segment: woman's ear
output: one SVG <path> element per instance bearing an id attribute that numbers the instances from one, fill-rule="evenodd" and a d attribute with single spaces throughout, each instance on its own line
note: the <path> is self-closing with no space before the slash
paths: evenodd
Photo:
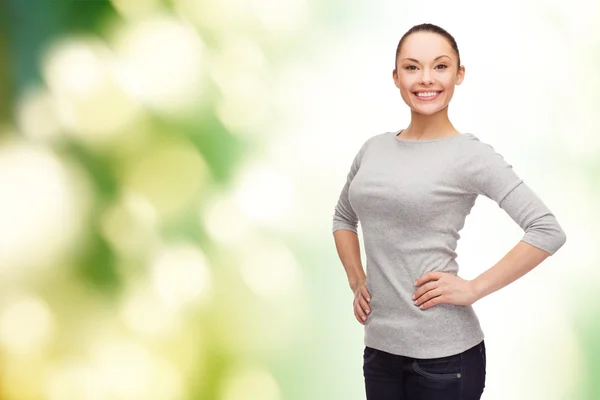
<path id="1" fill-rule="evenodd" d="M 392 74 L 393 76 L 394 83 L 397 88 L 400 89 L 398 78 L 397 69 L 394 69 Z"/>
<path id="2" fill-rule="evenodd" d="M 460 85 L 463 81 L 465 76 L 465 68 L 464 66 L 460 66 L 458 70 L 456 79 L 455 83 L 456 85 Z"/>

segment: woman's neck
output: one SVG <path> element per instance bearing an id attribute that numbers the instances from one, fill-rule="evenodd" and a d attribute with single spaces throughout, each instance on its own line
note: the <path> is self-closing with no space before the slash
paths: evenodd
<path id="1" fill-rule="evenodd" d="M 450 136 L 461 133 L 453 127 L 453 125 L 450 121 L 447 114 L 447 107 L 434 115 L 424 115 L 411 111 L 411 121 L 407 128 L 402 131 L 401 136 L 408 140 L 427 140 Z"/>

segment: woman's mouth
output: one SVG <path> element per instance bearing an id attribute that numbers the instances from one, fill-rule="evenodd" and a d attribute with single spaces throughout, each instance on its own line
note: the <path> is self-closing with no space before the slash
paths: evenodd
<path id="1" fill-rule="evenodd" d="M 430 91 L 426 92 L 413 92 L 413 93 L 418 100 L 423 101 L 432 101 L 438 98 L 441 91 Z"/>

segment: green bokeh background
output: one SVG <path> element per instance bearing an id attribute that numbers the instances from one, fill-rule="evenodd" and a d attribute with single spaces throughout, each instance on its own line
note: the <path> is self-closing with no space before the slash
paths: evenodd
<path id="1" fill-rule="evenodd" d="M 513 2 L 483 6 L 476 2 L 380 3 L 301 0 L 227 0 L 216 2 L 183 0 L 80 1 L 0 0 L 0 400 L 200 399 L 245 400 L 364 399 L 362 371 L 362 328 L 352 316 L 352 297 L 330 233 L 333 209 L 355 152 L 368 136 L 406 126 L 410 114 L 390 81 L 395 46 L 402 33 L 415 24 L 432 21 L 456 36 L 468 77 L 453 99 L 451 118 L 461 130 L 472 131 L 499 150 L 552 209 L 568 235 L 567 245 L 526 277 L 475 305 L 487 336 L 488 378 L 483 399 L 600 399 L 600 313 L 597 305 L 600 175 L 598 28 L 599 7 L 585 2 Z M 489 199 L 480 199 L 468 220 L 458 249 L 465 276 L 475 276 L 502 257 L 519 240 L 519 229 Z"/>

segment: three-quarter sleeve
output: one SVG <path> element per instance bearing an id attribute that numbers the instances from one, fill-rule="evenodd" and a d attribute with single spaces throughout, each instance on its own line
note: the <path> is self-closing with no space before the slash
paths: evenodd
<path id="1" fill-rule="evenodd" d="M 343 186 L 336 205 L 334 209 L 332 228 L 332 232 L 339 230 L 349 230 L 357 233 L 359 219 L 350 203 L 348 194 L 350 185 L 360 167 L 361 160 L 364 153 L 370 140 L 369 138 L 362 146 L 354 158 L 347 176 L 346 182 Z"/>
<path id="2" fill-rule="evenodd" d="M 537 195 L 526 183 L 522 182 L 508 194 L 504 198 L 500 205 L 519 226 L 524 229 L 525 233 L 521 240 L 531 245 L 546 251 L 552 256 L 566 241 L 566 235 L 554 215 Z"/>
<path id="3" fill-rule="evenodd" d="M 566 242 L 566 235 L 554 215 L 534 191 L 515 172 L 510 164 L 491 145 L 475 139 L 476 140 L 468 140 L 461 144 L 458 154 L 461 159 L 459 163 L 462 188 L 472 193 L 485 196 L 496 202 L 524 231 L 521 241 L 543 250 L 552 255 Z"/>

